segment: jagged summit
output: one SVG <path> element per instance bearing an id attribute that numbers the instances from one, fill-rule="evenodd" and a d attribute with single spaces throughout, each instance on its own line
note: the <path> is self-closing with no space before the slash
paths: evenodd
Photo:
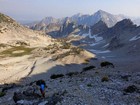
<path id="1" fill-rule="evenodd" d="M 81 28 L 82 29 L 76 28 L 78 29 L 74 28 L 77 26 L 81 27 L 85 26 L 89 27 L 93 26 L 97 23 L 101 21 L 105 23 L 108 28 L 112 27 L 118 22 L 124 19 L 124 17 L 119 15 L 114 15 L 109 13 L 102 10 L 100 10 L 95 13 L 91 15 L 78 13 L 79 14 L 76 14 L 70 17 L 66 17 L 57 19 L 52 17 L 47 17 L 43 19 L 39 22 L 35 24 L 33 24 L 30 26 L 29 27 L 34 30 L 44 31 L 47 35 L 48 34 L 53 37 L 58 37 L 56 38 L 66 36 L 74 32 L 72 31 L 76 31 L 73 33 L 78 33 L 77 34 L 81 32 L 81 33 L 85 32 L 83 33 L 87 32 L 87 28 L 86 31 Z M 50 27 L 51 25 L 51 29 Z M 68 29 L 70 30 L 67 30 Z M 67 31 L 69 32 L 66 32 Z"/>
<path id="2" fill-rule="evenodd" d="M 65 19 L 69 19 L 71 23 L 72 22 L 75 22 L 79 25 L 83 25 L 92 26 L 101 20 L 105 22 L 106 23 L 108 27 L 112 27 L 113 26 L 119 21 L 123 20 L 125 17 L 120 15 L 114 15 L 102 10 L 98 10 L 98 11 L 91 15 L 78 13 L 79 14 L 76 14 L 70 17 L 66 17 L 58 19 L 51 17 L 47 17 L 40 21 L 40 22 L 33 26 L 29 26 L 33 28 L 31 29 L 39 30 L 42 28 L 40 28 L 41 26 L 45 27 L 43 29 L 48 25 L 52 23 L 54 23 L 58 24 L 63 25 L 63 23 L 67 20 Z M 34 28 L 34 27 L 38 26 L 39 26 L 38 28 Z M 44 26 L 45 23 L 46 26 Z M 43 22 L 44 24 L 42 24 Z"/>

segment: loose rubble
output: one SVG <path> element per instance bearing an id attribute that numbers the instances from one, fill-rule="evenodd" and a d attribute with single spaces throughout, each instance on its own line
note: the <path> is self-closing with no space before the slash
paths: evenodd
<path id="1" fill-rule="evenodd" d="M 69 75 L 67 74 L 62 77 L 53 79 L 49 78 L 51 79 L 46 80 L 46 83 L 48 87 L 46 90 L 46 97 L 42 98 L 38 87 L 34 85 L 36 84 L 34 82 L 28 85 L 19 87 L 9 88 L 7 90 L 7 95 L 12 91 L 14 92 L 11 96 L 12 98 L 8 100 L 6 104 L 4 105 L 139 105 L 140 103 L 140 85 L 138 82 L 140 79 L 140 73 L 129 73 L 119 72 L 119 73 L 113 70 L 115 68 L 111 68 L 107 69 L 103 68 L 99 70 L 94 68 L 94 70 L 91 70 L 83 72 L 77 72 L 73 75 Z M 0 103 L 3 104 L 6 100 L 6 95 L 0 99 Z M 102 77 L 106 76 L 107 74 L 108 76 L 109 81 L 102 81 Z M 125 80 L 123 76 L 128 76 L 129 74 L 129 80 Z"/>

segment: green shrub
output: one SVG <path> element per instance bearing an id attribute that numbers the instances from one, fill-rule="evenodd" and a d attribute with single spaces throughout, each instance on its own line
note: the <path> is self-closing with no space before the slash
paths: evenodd
<path id="1" fill-rule="evenodd" d="M 101 80 L 102 82 L 106 82 L 109 81 L 109 77 L 107 76 L 103 77 Z"/>
<path id="2" fill-rule="evenodd" d="M 92 87 L 92 84 L 88 83 L 90 84 L 87 84 L 88 87 Z"/>
<path id="3" fill-rule="evenodd" d="M 103 67 L 108 67 L 106 68 L 110 67 L 114 68 L 115 67 L 114 64 L 107 61 L 103 61 L 105 62 L 101 62 L 100 66 Z"/>
<path id="4" fill-rule="evenodd" d="M 0 97 L 2 97 L 6 95 L 6 93 L 4 92 L 0 92 Z"/>

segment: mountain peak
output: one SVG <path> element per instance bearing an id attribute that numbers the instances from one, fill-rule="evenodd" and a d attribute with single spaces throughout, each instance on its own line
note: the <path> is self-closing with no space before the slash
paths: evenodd
<path id="1" fill-rule="evenodd" d="M 50 16 L 49 17 L 45 17 L 45 18 L 41 20 L 40 24 L 42 24 L 42 23 L 47 25 L 51 23 L 56 23 L 57 21 L 57 19 Z"/>
<path id="2" fill-rule="evenodd" d="M 105 23 L 106 23 L 108 27 L 110 27 L 114 26 L 117 22 L 122 20 L 123 18 L 123 17 L 111 14 L 102 10 L 98 10 L 97 12 L 92 15 L 92 19 L 93 17 L 95 21 L 96 19 L 96 23 L 101 20 Z M 95 24 L 95 23 L 94 22 L 94 24 Z"/>
<path id="3" fill-rule="evenodd" d="M 101 10 L 96 11 L 99 13 L 106 13 L 108 12 Z"/>
<path id="4" fill-rule="evenodd" d="M 108 12 L 101 10 L 98 10 L 98 11 L 94 13 L 100 15 L 106 14 L 110 14 Z"/>
<path id="5" fill-rule="evenodd" d="M 84 14 L 80 13 L 78 13 L 72 16 L 73 17 L 80 17 Z"/>

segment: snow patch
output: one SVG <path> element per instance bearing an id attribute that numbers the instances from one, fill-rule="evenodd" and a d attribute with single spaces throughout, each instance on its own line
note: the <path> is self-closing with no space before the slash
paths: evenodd
<path id="1" fill-rule="evenodd" d="M 105 59 L 106 58 L 114 58 L 116 56 L 102 56 L 101 58 Z"/>
<path id="2" fill-rule="evenodd" d="M 39 104 L 37 105 L 45 105 L 49 102 L 47 101 L 45 101 Z"/>
<path id="3" fill-rule="evenodd" d="M 103 43 L 103 41 L 98 41 L 100 42 L 90 44 L 90 46 L 93 46 Z"/>
<path id="4" fill-rule="evenodd" d="M 94 38 L 95 40 L 95 42 L 99 42 L 99 41 L 103 40 L 103 38 L 98 36 L 99 35 L 92 35 L 94 36 L 89 35 L 89 38 Z"/>
<path id="5" fill-rule="evenodd" d="M 110 45 L 109 44 L 108 42 L 107 44 L 102 47 L 104 48 Z"/>
<path id="6" fill-rule="evenodd" d="M 73 34 L 70 35 L 73 37 L 79 37 L 79 35 Z"/>
<path id="7" fill-rule="evenodd" d="M 92 36 L 91 33 L 91 29 L 89 29 L 89 38 L 94 38 L 95 40 L 95 42 L 99 42 L 99 41 L 103 40 L 103 38 L 98 36 L 98 34 Z"/>
<path id="8" fill-rule="evenodd" d="M 73 25 L 72 28 L 75 28 L 77 26 Z"/>
<path id="9" fill-rule="evenodd" d="M 135 36 L 128 41 L 134 41 L 140 39 L 140 35 L 139 37 L 137 36 Z"/>
<path id="10" fill-rule="evenodd" d="M 109 21 L 111 19 L 107 18 L 105 19 Z"/>
<path id="11" fill-rule="evenodd" d="M 90 35 L 87 33 L 86 34 L 82 34 L 82 38 L 83 36 L 84 38 Z"/>
<path id="12" fill-rule="evenodd" d="M 88 51 L 90 51 L 96 53 L 108 53 L 112 51 L 108 50 L 103 51 L 97 50 L 92 50 L 94 49 Z"/>
<path id="13" fill-rule="evenodd" d="M 93 37 L 95 40 L 95 42 L 99 42 L 99 41 L 103 40 L 103 38 L 98 36 L 98 34 L 94 35 L 91 35 L 91 29 L 89 29 L 89 33 L 84 34 L 81 36 L 86 37 L 88 37 L 92 39 Z"/>
<path id="14" fill-rule="evenodd" d="M 99 44 L 101 43 L 94 43 L 90 44 L 90 46 L 94 46 Z"/>

